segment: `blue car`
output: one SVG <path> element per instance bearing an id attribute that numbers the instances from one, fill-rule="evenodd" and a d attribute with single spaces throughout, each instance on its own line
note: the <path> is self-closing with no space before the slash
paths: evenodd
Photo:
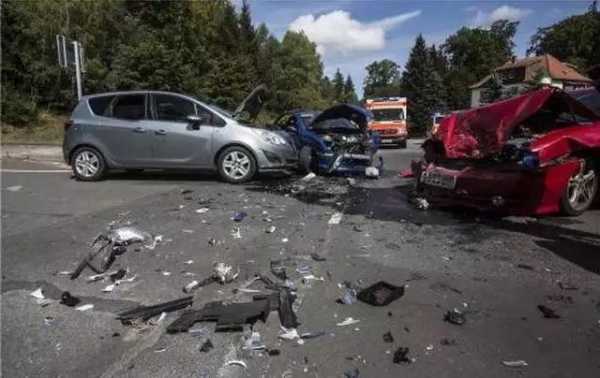
<path id="1" fill-rule="evenodd" d="M 298 110 L 283 114 L 276 120 L 275 126 L 285 131 L 298 150 L 300 168 L 305 171 L 321 174 L 357 175 L 368 173 L 366 168 L 374 166 L 374 156 L 380 144 L 379 134 L 368 131 L 368 123 L 372 116 L 368 110 L 354 105 L 346 104 L 339 104 L 320 112 Z M 377 168 L 381 168 L 382 160 L 376 162 Z"/>

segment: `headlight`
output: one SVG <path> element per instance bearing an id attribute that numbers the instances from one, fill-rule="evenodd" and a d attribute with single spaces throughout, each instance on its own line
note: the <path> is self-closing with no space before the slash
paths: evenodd
<path id="1" fill-rule="evenodd" d="M 261 130 L 257 130 L 255 131 L 259 133 L 263 140 L 271 144 L 278 145 L 283 145 L 287 144 L 286 140 L 278 135 L 274 133 L 267 131 Z"/>

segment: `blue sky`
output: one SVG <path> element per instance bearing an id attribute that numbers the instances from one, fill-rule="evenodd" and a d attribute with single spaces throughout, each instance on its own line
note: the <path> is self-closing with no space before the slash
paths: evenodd
<path id="1" fill-rule="evenodd" d="M 543 1 L 433 1 L 335 0 L 319 1 L 251 0 L 250 4 L 254 22 L 258 24 L 264 22 L 275 36 L 281 38 L 287 30 L 303 30 L 317 45 L 323 61 L 326 74 L 331 76 L 338 67 L 345 75 L 350 74 L 354 80 L 358 94 L 362 96 L 362 84 L 365 74 L 365 66 L 375 60 L 392 59 L 403 67 L 416 37 L 421 32 L 428 43 L 442 44 L 445 38 L 463 26 L 484 26 L 501 17 L 521 21 L 515 39 L 517 56 L 524 56 L 531 37 L 539 27 L 546 26 L 571 15 L 585 13 L 592 0 L 580 1 L 559 0 Z M 238 7 L 242 0 L 235 0 Z"/>

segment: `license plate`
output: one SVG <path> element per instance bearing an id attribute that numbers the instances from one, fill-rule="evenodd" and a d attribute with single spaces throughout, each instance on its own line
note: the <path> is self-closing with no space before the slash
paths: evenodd
<path id="1" fill-rule="evenodd" d="M 394 142 L 393 140 L 386 140 L 385 139 L 381 140 L 381 143 L 384 144 L 390 144 Z"/>
<path id="2" fill-rule="evenodd" d="M 427 185 L 439 187 L 449 189 L 454 189 L 456 185 L 456 178 L 457 177 L 441 173 L 435 170 L 431 170 L 429 171 L 424 171 L 421 175 L 420 181 Z"/>

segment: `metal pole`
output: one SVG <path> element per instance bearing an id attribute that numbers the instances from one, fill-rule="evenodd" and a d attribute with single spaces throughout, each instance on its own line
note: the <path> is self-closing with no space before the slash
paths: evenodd
<path id="1" fill-rule="evenodd" d="M 73 45 L 75 62 L 75 70 L 76 76 L 77 92 L 78 100 L 81 100 L 82 94 L 81 71 L 80 73 L 79 51 L 79 46 L 77 41 L 73 41 Z"/>

